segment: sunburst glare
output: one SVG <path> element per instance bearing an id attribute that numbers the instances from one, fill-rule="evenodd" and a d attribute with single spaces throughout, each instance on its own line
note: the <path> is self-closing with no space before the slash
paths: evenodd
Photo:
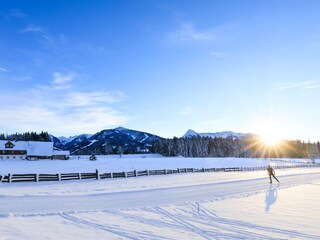
<path id="1" fill-rule="evenodd" d="M 284 127 L 280 125 L 280 123 L 272 119 L 273 120 L 268 120 L 260 123 L 258 127 L 257 132 L 260 138 L 262 144 L 263 144 L 269 147 L 274 147 L 281 143 L 284 138 L 285 134 L 285 129 Z"/>
<path id="2" fill-rule="evenodd" d="M 265 134 L 260 135 L 261 141 L 266 145 L 271 147 L 274 146 L 279 145 L 277 144 L 281 143 L 282 139 L 281 137 L 276 135 L 276 134 L 269 133 L 265 133 Z"/>

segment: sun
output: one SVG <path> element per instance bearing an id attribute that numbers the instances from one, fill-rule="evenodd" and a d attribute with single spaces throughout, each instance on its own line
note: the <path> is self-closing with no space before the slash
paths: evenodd
<path id="1" fill-rule="evenodd" d="M 254 140 L 249 147 L 254 150 L 258 157 L 265 158 L 276 158 L 282 155 L 287 148 L 286 141 L 288 134 L 288 125 L 284 118 L 274 116 L 270 117 L 266 116 L 262 118 L 258 118 L 254 120 L 256 120 L 252 125 L 252 129 L 254 130 L 255 136 Z"/>
<path id="2" fill-rule="evenodd" d="M 281 143 L 282 140 L 281 137 L 276 134 L 268 133 L 264 133 L 266 134 L 260 134 L 260 138 L 263 143 L 268 146 L 272 147 L 276 146 Z"/>
<path id="3" fill-rule="evenodd" d="M 283 140 L 284 132 L 284 128 L 282 127 L 274 121 L 268 121 L 264 122 L 260 122 L 260 126 L 259 127 L 257 133 L 259 136 L 262 144 L 263 144 L 268 147 L 275 147 L 280 144 Z"/>

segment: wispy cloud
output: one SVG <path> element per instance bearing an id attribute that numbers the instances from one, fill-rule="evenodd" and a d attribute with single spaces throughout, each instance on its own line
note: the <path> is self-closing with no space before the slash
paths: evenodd
<path id="1" fill-rule="evenodd" d="M 212 51 L 211 50 L 210 55 L 217 58 L 227 58 L 228 57 L 227 53 L 224 52 Z"/>
<path id="2" fill-rule="evenodd" d="M 73 91 L 68 94 L 68 99 L 65 104 L 69 104 L 71 106 L 79 106 L 79 107 L 83 106 L 98 105 L 102 105 L 106 103 L 116 103 L 121 101 L 127 97 L 120 91 L 111 92 L 99 91 L 85 92 Z"/>
<path id="3" fill-rule="evenodd" d="M 10 12 L 10 17 L 17 18 L 22 18 L 26 17 L 26 14 L 21 11 L 22 10 L 16 9 L 12 9 Z"/>
<path id="4" fill-rule="evenodd" d="M 115 109 L 110 102 L 103 99 L 97 103 L 97 99 L 91 99 L 87 96 L 96 95 L 89 92 L 86 94 L 88 103 L 82 102 L 73 102 L 67 97 L 78 94 L 75 92 L 70 92 L 66 94 L 55 94 L 49 91 L 39 90 L 27 91 L 13 98 L 11 93 L 7 94 L 1 94 L 0 98 L 2 103 L 5 100 L 11 104 L 4 104 L 0 103 L 0 120 L 2 129 L 10 129 L 13 131 L 28 131 L 32 130 L 37 131 L 45 130 L 52 133 L 63 134 L 75 134 L 85 132 L 94 133 L 100 130 L 114 126 L 124 125 L 128 121 L 129 117 Z M 113 92 L 105 92 L 105 95 L 112 96 Z"/>
<path id="5" fill-rule="evenodd" d="M 25 75 L 16 76 L 12 77 L 12 80 L 16 82 L 22 82 L 30 80 L 34 79 L 33 78 L 30 74 L 23 74 Z"/>
<path id="6" fill-rule="evenodd" d="M 23 29 L 18 32 L 24 34 L 34 34 L 36 40 L 41 43 L 44 48 L 49 51 L 65 58 L 69 54 L 67 53 L 75 51 L 77 52 L 81 51 L 95 55 L 103 54 L 106 50 L 104 46 L 97 46 L 90 43 L 81 41 L 77 41 L 70 39 L 65 33 L 53 34 L 48 28 L 41 26 L 33 24 L 29 24 Z M 36 65 L 41 65 L 44 60 L 35 58 L 34 61 Z"/>
<path id="7" fill-rule="evenodd" d="M 166 38 L 166 42 L 179 43 L 197 42 L 202 41 L 209 41 L 214 39 L 215 37 L 214 32 L 211 30 L 200 30 L 195 27 L 192 23 L 182 23 L 178 29 L 168 34 Z"/>
<path id="8" fill-rule="evenodd" d="M 183 115 L 192 115 L 197 113 L 197 111 L 193 108 L 189 106 L 186 106 L 185 108 L 178 112 L 178 114 Z"/>
<path id="9" fill-rule="evenodd" d="M 0 19 L 1 17 L 7 20 L 22 18 L 25 18 L 27 15 L 20 10 L 18 9 L 11 9 L 11 10 L 5 13 L 1 13 L 0 11 Z"/>
<path id="10" fill-rule="evenodd" d="M 72 88 L 73 84 L 72 83 L 75 79 L 79 78 L 79 74 L 76 73 L 72 71 L 68 71 L 65 73 L 59 72 L 55 72 L 52 74 L 52 78 L 50 82 L 46 85 L 43 85 L 37 86 L 37 89 L 41 89 L 45 91 L 50 90 L 63 90 Z"/>
<path id="11" fill-rule="evenodd" d="M 51 48 L 52 46 L 52 44 L 57 44 L 57 38 L 53 35 L 45 28 L 41 26 L 32 24 L 29 25 L 20 31 L 20 33 L 25 34 L 34 34 L 36 35 L 38 40 L 46 44 L 50 44 Z"/>
<path id="12" fill-rule="evenodd" d="M 278 84 L 273 88 L 276 90 L 280 90 L 297 89 L 306 90 L 315 89 L 319 89 L 320 87 L 320 81 L 318 80 L 313 80 L 309 81 L 296 82 L 286 83 Z"/>
<path id="13" fill-rule="evenodd" d="M 10 129 L 13 131 L 38 131 L 45 130 L 57 134 L 74 134 L 86 132 L 90 133 L 94 133 L 99 130 L 115 126 L 123 125 L 130 119 L 126 115 L 116 110 L 114 105 L 126 99 L 125 93 L 100 90 L 98 91 L 78 91 L 72 88 L 66 89 L 56 89 L 49 86 L 48 88 L 40 87 L 36 87 L 17 93 L 5 91 L 0 94 L 0 106 L 2 114 L 0 116 L 0 129 Z"/>
<path id="14" fill-rule="evenodd" d="M 29 25 L 25 28 L 22 30 L 20 31 L 23 33 L 45 33 L 46 31 L 43 27 L 36 25 L 30 24 L 32 25 Z"/>
<path id="15" fill-rule="evenodd" d="M 8 72 L 8 70 L 6 68 L 0 67 L 0 72 Z"/>
<path id="16" fill-rule="evenodd" d="M 59 72 L 55 72 L 54 71 L 53 76 L 52 84 L 55 89 L 64 89 L 69 88 L 72 86 L 68 83 L 70 82 L 76 78 L 77 74 L 73 72 L 71 72 L 64 74 Z"/>

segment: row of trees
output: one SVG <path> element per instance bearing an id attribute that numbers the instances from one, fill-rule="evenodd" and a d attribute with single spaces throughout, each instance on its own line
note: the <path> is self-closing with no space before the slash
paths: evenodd
<path id="1" fill-rule="evenodd" d="M 39 141 L 50 142 L 51 140 L 50 136 L 49 136 L 48 132 L 44 132 L 42 131 L 41 133 L 31 132 L 20 133 L 8 134 L 0 134 L 0 140 L 21 141 Z"/>
<path id="2" fill-rule="evenodd" d="M 309 158 L 314 159 L 319 156 L 320 148 L 320 143 L 306 143 L 300 140 L 288 141 L 284 141 L 275 146 L 271 146 L 264 143 L 257 137 L 249 136 L 242 138 L 218 138 L 202 137 L 180 138 L 175 137 L 172 139 L 162 139 L 154 142 L 153 149 L 152 149 L 154 153 L 159 153 L 165 156 L 173 156 L 196 157 L 238 157 L 255 158 L 259 157 L 278 158 Z"/>

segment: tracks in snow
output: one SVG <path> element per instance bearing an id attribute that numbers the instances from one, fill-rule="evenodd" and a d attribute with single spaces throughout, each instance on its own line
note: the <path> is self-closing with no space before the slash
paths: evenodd
<path id="1" fill-rule="evenodd" d="M 161 189 L 144 190 L 129 192 L 111 193 L 95 195 L 73 196 L 34 196 L 12 197 L 0 197 L 1 213 L 25 214 L 44 213 L 53 213 L 77 211 L 98 211 L 105 210 L 139 208 L 148 206 L 153 207 L 171 204 L 206 201 L 209 200 L 221 200 L 236 197 L 243 197 L 266 191 L 269 187 L 267 175 L 264 179 L 253 179 L 229 182 L 177 187 Z M 281 182 L 279 189 L 291 187 L 297 185 L 311 183 L 320 178 L 320 173 L 308 173 L 306 174 L 301 174 L 282 176 L 278 178 Z"/>

